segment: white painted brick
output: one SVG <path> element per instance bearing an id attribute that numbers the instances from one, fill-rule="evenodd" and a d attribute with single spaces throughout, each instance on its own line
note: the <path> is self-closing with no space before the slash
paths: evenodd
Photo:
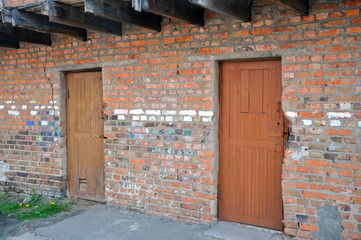
<path id="1" fill-rule="evenodd" d="M 212 117 L 214 115 L 213 111 L 199 111 L 199 116 L 206 117 Z"/>
<path id="2" fill-rule="evenodd" d="M 137 115 L 144 114 L 144 111 L 141 109 L 132 109 L 134 110 L 130 110 L 130 114 Z"/>
<path id="3" fill-rule="evenodd" d="M 170 110 L 162 110 L 162 115 L 175 115 L 178 113 L 176 111 L 172 110 L 168 111 Z"/>
<path id="4" fill-rule="evenodd" d="M 156 117 L 154 116 L 149 116 L 149 121 L 156 121 Z"/>
<path id="5" fill-rule="evenodd" d="M 138 116 L 133 116 L 133 120 L 135 121 L 139 121 L 140 117 Z"/>
<path id="6" fill-rule="evenodd" d="M 147 116 L 141 116 L 141 121 L 147 121 Z"/>
<path id="7" fill-rule="evenodd" d="M 22 105 L 22 109 L 25 110 L 27 109 L 27 105 Z"/>
<path id="8" fill-rule="evenodd" d="M 34 100 L 30 100 L 31 105 L 32 104 L 35 104 L 37 102 Z"/>
<path id="9" fill-rule="evenodd" d="M 128 110 L 126 109 L 115 109 L 114 112 L 115 115 L 121 115 L 128 114 Z"/>
<path id="10" fill-rule="evenodd" d="M 330 122 L 330 126 L 334 127 L 338 127 L 341 126 L 341 121 L 339 120 L 331 120 Z"/>
<path id="11" fill-rule="evenodd" d="M 41 107 L 40 105 L 40 109 L 45 109 L 46 106 L 42 105 Z"/>
<path id="12" fill-rule="evenodd" d="M 140 122 L 133 121 L 132 124 L 133 127 L 140 127 L 144 125 L 142 124 L 144 123 Z"/>
<path id="13" fill-rule="evenodd" d="M 8 111 L 8 114 L 11 115 L 18 116 L 20 114 L 19 111 Z"/>
<path id="14" fill-rule="evenodd" d="M 350 118 L 352 117 L 352 113 L 348 112 L 330 112 L 326 113 L 329 119 L 330 118 Z"/>
<path id="15" fill-rule="evenodd" d="M 146 110 L 146 114 L 149 115 L 153 115 L 160 116 L 161 114 L 161 110 Z"/>
<path id="16" fill-rule="evenodd" d="M 34 109 L 40 109 L 40 107 L 39 106 L 35 106 Z"/>
<path id="17" fill-rule="evenodd" d="M 125 120 L 125 116 L 123 115 L 118 115 L 118 120 Z"/>
<path id="18" fill-rule="evenodd" d="M 34 116 L 35 115 L 37 114 L 37 111 L 30 111 L 30 114 Z"/>
<path id="19" fill-rule="evenodd" d="M 16 106 L 12 105 L 11 108 L 12 109 L 16 109 Z"/>
<path id="20" fill-rule="evenodd" d="M 47 121 L 41 121 L 41 125 L 44 126 L 49 125 L 49 122 Z"/>
<path id="21" fill-rule="evenodd" d="M 302 120 L 304 125 L 307 126 L 311 126 L 312 124 L 312 120 Z"/>
<path id="22" fill-rule="evenodd" d="M 0 105 L 0 109 L 4 109 L 4 105 Z"/>
<path id="23" fill-rule="evenodd" d="M 50 110 L 49 113 L 51 115 L 55 115 L 53 114 L 57 115 L 60 115 L 60 112 L 58 111 Z"/>
<path id="24" fill-rule="evenodd" d="M 160 119 L 161 122 L 163 122 L 165 118 L 163 117 L 165 116 L 161 116 Z"/>
<path id="25" fill-rule="evenodd" d="M 358 127 L 360 127 L 361 129 L 361 121 L 358 122 Z"/>
<path id="26" fill-rule="evenodd" d="M 172 116 L 166 116 L 165 121 L 170 122 L 172 122 L 174 117 Z"/>
<path id="27" fill-rule="evenodd" d="M 12 101 L 5 101 L 6 104 L 10 104 L 15 102 L 11 100 Z"/>
<path id="28" fill-rule="evenodd" d="M 187 122 L 191 122 L 193 119 L 193 118 L 189 116 L 185 116 L 183 119 L 183 121 Z"/>
<path id="29" fill-rule="evenodd" d="M 194 110 L 181 110 L 180 112 L 179 110 L 179 115 L 188 116 L 193 116 L 193 117 L 197 115 L 197 112 Z"/>
<path id="30" fill-rule="evenodd" d="M 296 112 L 287 111 L 289 112 L 285 112 L 285 115 L 290 118 L 294 118 L 298 116 L 298 113 Z"/>
<path id="31" fill-rule="evenodd" d="M 340 109 L 343 110 L 350 110 L 351 108 L 351 103 L 339 103 Z"/>
<path id="32" fill-rule="evenodd" d="M 203 117 L 202 120 L 204 122 L 211 122 L 212 120 L 212 118 L 210 117 Z"/>

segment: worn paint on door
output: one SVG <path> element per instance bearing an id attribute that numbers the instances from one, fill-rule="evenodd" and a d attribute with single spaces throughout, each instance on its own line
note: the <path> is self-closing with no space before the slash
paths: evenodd
<path id="1" fill-rule="evenodd" d="M 103 124 L 103 107 L 102 78 L 101 72 L 82 72 L 80 73 L 67 73 L 67 140 L 68 162 L 68 184 L 70 196 L 97 201 L 104 201 L 104 147 Z"/>
<path id="2" fill-rule="evenodd" d="M 226 62 L 221 64 L 221 82 L 220 99 L 221 103 L 220 126 L 220 158 L 219 181 L 219 219 L 276 229 L 282 229 L 282 219 L 283 211 L 282 207 L 281 184 L 282 161 L 284 152 L 284 122 L 281 101 L 282 90 L 281 79 L 281 63 L 278 59 L 270 61 L 234 62 Z"/>

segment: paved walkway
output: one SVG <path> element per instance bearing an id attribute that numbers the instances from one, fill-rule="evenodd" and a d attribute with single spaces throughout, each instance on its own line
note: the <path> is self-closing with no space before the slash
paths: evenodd
<path id="1" fill-rule="evenodd" d="M 179 222 L 166 218 L 150 216 L 131 211 L 124 210 L 110 207 L 85 201 L 85 202 L 78 204 L 69 211 L 58 214 L 49 218 L 23 222 L 15 219 L 0 215 L 0 240 L 213 240 L 217 239 L 226 240 L 289 240 L 290 238 L 280 232 L 271 230 L 258 228 L 229 222 L 221 222 L 212 227 L 203 225 Z"/>
<path id="2" fill-rule="evenodd" d="M 19 228 L 19 232 L 14 232 L 9 235 L 18 235 L 16 236 L 2 236 L 0 239 L 13 240 L 105 240 L 182 240 L 209 240 L 214 238 L 204 236 L 204 232 L 210 228 L 209 226 L 194 224 L 183 223 L 177 222 L 167 218 L 156 217 L 109 207 L 97 204 L 91 207 L 82 213 L 71 216 L 54 224 L 43 227 L 39 227 L 39 223 L 35 226 L 21 226 L 21 228 L 25 227 L 25 231 Z"/>

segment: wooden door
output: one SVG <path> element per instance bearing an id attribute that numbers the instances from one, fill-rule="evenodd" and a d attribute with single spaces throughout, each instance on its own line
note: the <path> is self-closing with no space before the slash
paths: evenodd
<path id="1" fill-rule="evenodd" d="M 273 61 L 233 62 L 226 62 L 221 64 L 221 84 L 220 99 L 221 103 L 220 126 L 220 153 L 219 186 L 219 219 L 276 229 L 282 229 L 282 214 L 283 216 L 281 189 L 281 175 L 284 150 L 284 122 L 281 101 L 282 90 L 281 81 L 281 63 L 278 59 Z"/>
<path id="2" fill-rule="evenodd" d="M 80 73 L 67 73 L 67 139 L 68 161 L 68 184 L 70 196 L 97 201 L 104 201 L 104 147 L 103 124 L 102 114 L 103 110 L 102 81 L 102 76 L 101 72 L 82 72 Z"/>

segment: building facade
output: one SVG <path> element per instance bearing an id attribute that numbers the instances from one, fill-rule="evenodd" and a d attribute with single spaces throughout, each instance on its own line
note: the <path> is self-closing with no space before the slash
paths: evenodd
<path id="1" fill-rule="evenodd" d="M 311 238 L 321 239 L 329 234 L 347 239 L 361 239 L 361 141 L 361 56 L 361 0 L 311 0 L 308 16 L 301 16 L 272 0 L 257 0 L 252 4 L 252 22 L 246 22 L 218 13 L 206 10 L 204 27 L 166 18 L 162 19 L 162 31 L 156 32 L 132 26 L 124 26 L 122 37 L 88 30 L 88 40 L 84 41 L 60 35 L 52 35 L 51 47 L 21 42 L 19 49 L 0 49 L 0 177 L 2 188 L 7 191 L 28 192 L 34 189 L 41 194 L 60 197 L 69 194 L 70 171 L 76 167 L 68 163 L 69 130 L 69 118 L 87 116 L 86 100 L 80 105 L 76 99 L 70 106 L 68 101 L 80 86 L 70 87 L 70 79 L 86 78 L 86 74 L 97 72 L 102 85 L 93 85 L 93 91 L 100 90 L 102 100 L 98 107 L 100 132 L 94 130 L 97 126 L 89 123 L 86 128 L 102 140 L 83 151 L 90 154 L 97 143 L 104 150 L 102 166 L 93 166 L 93 175 L 101 176 L 97 169 L 104 171 L 102 182 L 92 182 L 94 188 L 104 187 L 97 199 L 113 205 L 126 207 L 154 215 L 159 215 L 183 221 L 212 224 L 219 220 L 220 205 L 219 176 L 224 144 L 219 132 L 226 127 L 222 121 L 222 96 L 231 93 L 224 90 L 227 64 L 279 62 L 280 95 L 278 111 L 283 114 L 286 135 L 283 139 L 280 175 L 274 174 L 280 183 L 282 211 L 281 227 L 284 232 L 298 239 Z M 236 171 L 235 175 L 246 174 L 253 163 L 249 165 L 238 165 L 228 168 Z M 254 118 L 253 123 L 260 129 L 255 135 L 273 127 Z M 249 189 L 251 202 L 262 201 Z M 236 178 L 225 183 L 232 187 L 240 184 Z M 249 170 L 261 180 L 266 173 Z M 258 169 L 273 169 L 259 161 Z M 249 100 L 262 98 L 251 93 Z M 92 98 L 87 95 L 77 95 L 83 99 Z M 79 186 L 88 182 L 77 179 Z M 230 107 L 227 114 L 237 111 Z M 72 152 L 74 159 L 80 154 Z M 78 139 L 80 145 L 87 143 Z M 270 187 L 257 185 L 260 189 Z"/>

